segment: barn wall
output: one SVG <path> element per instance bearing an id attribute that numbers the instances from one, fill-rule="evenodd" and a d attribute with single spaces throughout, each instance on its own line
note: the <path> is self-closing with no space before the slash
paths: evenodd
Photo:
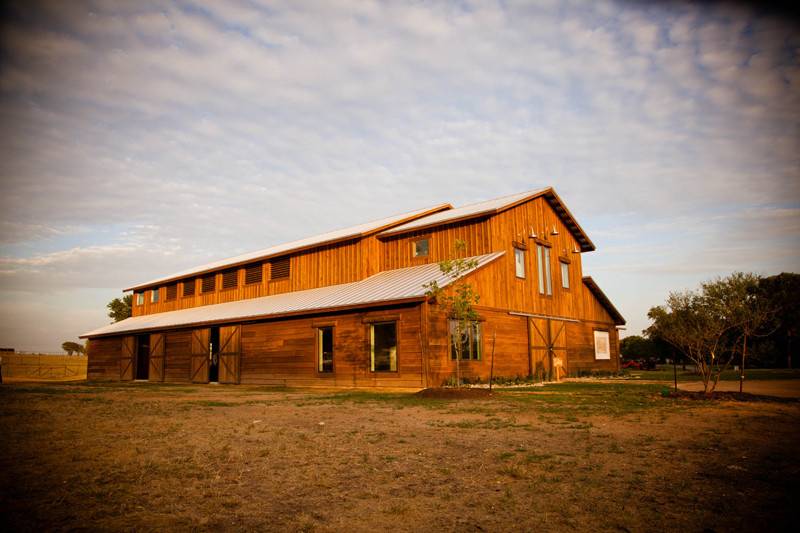
<path id="1" fill-rule="evenodd" d="M 87 375 L 87 379 L 92 380 L 119 380 L 120 376 L 119 359 L 122 352 L 122 336 L 111 337 L 92 339 L 88 342 L 87 354 L 88 358 Z"/>
<path id="2" fill-rule="evenodd" d="M 177 331 L 167 332 L 165 342 L 164 380 L 170 382 L 186 382 L 190 381 L 190 352 L 191 332 L 187 330 L 182 331 Z"/>
<path id="3" fill-rule="evenodd" d="M 586 371 L 618 371 L 620 362 L 619 355 L 619 339 L 618 332 L 612 323 L 583 322 L 578 324 L 567 324 L 567 341 L 569 373 L 574 375 Z M 595 360 L 594 334 L 595 330 L 607 331 L 609 335 L 611 360 Z"/>

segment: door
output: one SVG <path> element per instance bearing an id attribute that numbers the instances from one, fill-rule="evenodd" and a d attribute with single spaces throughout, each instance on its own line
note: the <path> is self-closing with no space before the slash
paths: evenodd
<path id="1" fill-rule="evenodd" d="M 133 364 L 135 357 L 135 350 L 136 344 L 134 336 L 127 336 L 122 338 L 122 349 L 119 361 L 120 373 L 120 381 L 129 381 L 133 379 Z"/>
<path id="2" fill-rule="evenodd" d="M 149 376 L 150 335 L 146 334 L 136 336 L 136 351 L 135 374 L 135 380 L 147 380 Z"/>
<path id="3" fill-rule="evenodd" d="M 219 383 L 239 383 L 240 371 L 240 350 L 241 328 L 240 324 L 233 326 L 219 327 Z"/>
<path id="4" fill-rule="evenodd" d="M 150 352 L 149 355 L 149 381 L 164 381 L 165 350 L 165 334 L 161 333 L 150 334 L 149 345 Z"/>
<path id="5" fill-rule="evenodd" d="M 192 331 L 191 348 L 190 381 L 197 383 L 208 383 L 209 379 L 209 359 L 210 355 L 209 344 L 209 329 L 200 329 Z"/>
<path id="6" fill-rule="evenodd" d="M 528 324 L 529 340 L 529 368 L 531 375 L 541 380 L 545 379 L 549 380 L 558 379 L 566 374 L 566 337 L 565 322 L 546 318 L 535 318 L 531 317 Z"/>

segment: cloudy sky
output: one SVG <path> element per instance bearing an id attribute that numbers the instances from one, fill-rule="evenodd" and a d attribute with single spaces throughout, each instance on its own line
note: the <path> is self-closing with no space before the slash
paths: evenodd
<path id="1" fill-rule="evenodd" d="M 287 2 L 3 2 L 0 30 L 0 345 L 25 350 L 58 351 L 61 342 L 107 322 L 105 304 L 127 285 L 215 259 L 440 202 L 459 205 L 552 184 L 599 248 L 583 257 L 586 268 L 629 320 L 629 335 L 647 326 L 646 311 L 673 291 L 737 269 L 769 274 L 800 269 L 800 26 L 794 17 L 737 4 L 522 1 L 395 2 Z"/>

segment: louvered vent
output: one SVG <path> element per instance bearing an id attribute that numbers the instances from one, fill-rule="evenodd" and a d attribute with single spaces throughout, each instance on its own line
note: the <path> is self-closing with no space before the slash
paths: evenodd
<path id="1" fill-rule="evenodd" d="M 273 280 L 287 278 L 290 276 L 290 257 L 285 257 L 271 261 L 271 274 L 270 278 Z"/>
<path id="2" fill-rule="evenodd" d="M 194 279 L 190 279 L 192 280 L 187 280 L 183 282 L 183 297 L 193 296 L 195 293 L 195 289 L 196 283 Z"/>
<path id="3" fill-rule="evenodd" d="M 238 269 L 232 269 L 223 272 L 222 283 L 222 290 L 226 289 L 235 288 L 238 284 Z"/>
<path id="4" fill-rule="evenodd" d="M 166 299 L 167 301 L 174 300 L 177 298 L 177 283 L 175 283 L 167 285 L 166 290 Z"/>
<path id="5" fill-rule="evenodd" d="M 263 279 L 263 265 L 260 263 L 252 265 L 248 265 L 245 270 L 245 284 L 252 284 L 261 283 Z"/>
<path id="6" fill-rule="evenodd" d="M 202 281 L 202 292 L 204 293 L 211 292 L 215 291 L 216 287 L 216 274 L 211 274 L 209 275 L 203 276 Z"/>

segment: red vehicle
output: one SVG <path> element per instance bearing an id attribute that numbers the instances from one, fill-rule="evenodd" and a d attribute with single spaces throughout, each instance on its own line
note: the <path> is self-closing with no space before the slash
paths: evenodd
<path id="1" fill-rule="evenodd" d="M 631 369 L 640 370 L 642 369 L 642 365 L 639 361 L 633 360 L 630 360 L 623 362 L 621 366 L 624 369 Z"/>

